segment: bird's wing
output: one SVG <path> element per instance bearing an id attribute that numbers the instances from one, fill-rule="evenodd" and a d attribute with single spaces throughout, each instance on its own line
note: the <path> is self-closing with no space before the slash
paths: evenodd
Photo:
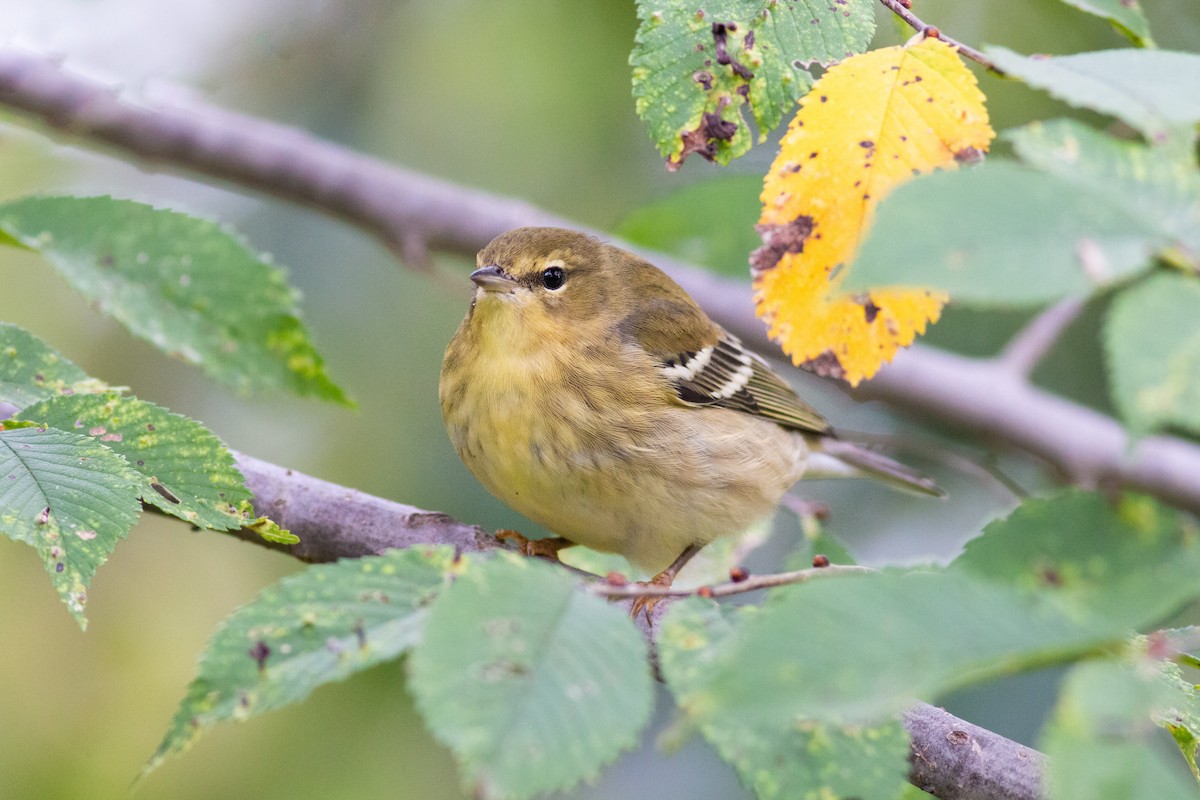
<path id="1" fill-rule="evenodd" d="M 621 325 L 653 358 L 681 401 L 689 405 L 727 408 L 769 419 L 788 428 L 821 434 L 832 433 L 831 426 L 818 412 L 803 401 L 789 385 L 780 378 L 760 356 L 745 348 L 737 338 L 714 324 L 691 304 L 653 303 L 639 314 L 627 318 Z M 686 349 L 678 348 L 680 341 L 688 342 Z M 668 341 L 676 347 L 667 348 Z"/>

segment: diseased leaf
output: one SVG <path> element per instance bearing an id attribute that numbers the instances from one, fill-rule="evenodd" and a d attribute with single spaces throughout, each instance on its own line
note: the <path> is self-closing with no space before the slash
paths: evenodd
<path id="1" fill-rule="evenodd" d="M 86 626 L 84 611 L 88 586 L 96 571 L 135 524 L 141 509 L 137 496 L 142 480 L 121 457 L 88 436 L 50 428 L 24 427 L 6 430 L 0 425 L 0 533 L 37 549 L 56 590 L 82 628 Z"/>
<path id="2" fill-rule="evenodd" d="M 384 555 L 315 566 L 280 581 L 222 622 L 200 657 L 196 674 L 158 749 L 145 766 L 143 774 L 159 766 L 166 757 L 187 748 L 205 730 L 221 721 L 241 721 L 301 700 L 319 686 L 344 679 L 371 666 L 397 658 L 413 647 L 422 632 L 429 604 L 441 589 L 455 555 L 450 547 L 427 547 L 392 551 Z"/>
<path id="3" fill-rule="evenodd" d="M 1041 171 L 1050 173 L 1093 194 L 1097 202 L 1114 201 L 1127 213 L 1155 233 L 1163 256 L 1175 263 L 1193 268 L 1200 267 L 1200 176 L 1191 160 L 1169 158 L 1161 149 L 1114 138 L 1073 120 L 1057 120 L 1045 123 L 1035 122 L 1006 134 L 1020 159 Z"/>
<path id="4" fill-rule="evenodd" d="M 41 254 L 84 296 L 135 334 L 169 353 L 204 368 L 211 376 L 243 391 L 281 389 L 345 404 L 350 401 L 330 379 L 299 318 L 297 293 L 289 286 L 282 271 L 248 249 L 237 236 L 213 222 L 130 201 L 109 198 L 43 197 L 21 199 L 0 205 L 0 230 Z"/>
<path id="5" fill-rule="evenodd" d="M 637 112 L 648 125 L 652 136 L 671 169 L 677 169 L 691 152 L 724 165 L 750 148 L 751 138 L 744 110 L 751 111 L 761 141 L 780 122 L 785 111 L 812 83 L 806 67 L 813 64 L 827 65 L 865 49 L 874 30 L 874 6 L 869 0 L 793 0 L 755 4 L 731 0 L 719 0 L 699 6 L 676 0 L 638 0 L 640 23 L 630 58 Z"/>
<path id="6" fill-rule="evenodd" d="M 239 529 L 253 520 L 247 514 L 251 496 L 229 450 L 200 423 L 147 402 L 110 391 L 103 394 L 55 397 L 26 408 L 20 415 L 23 419 L 91 436 L 125 458 L 129 466 L 142 475 L 141 499 L 162 511 L 200 527 L 217 530 Z"/>
<path id="7" fill-rule="evenodd" d="M 19 408 L 66 391 L 79 391 L 85 388 L 99 387 L 100 383 L 90 380 L 86 373 L 39 338 L 15 325 L 0 322 L 0 401 L 14 405 Z"/>
<path id="8" fill-rule="evenodd" d="M 1066 4 L 1108 21 L 1138 46 L 1153 46 L 1148 22 L 1145 17 L 1138 0 L 1060 0 Z"/>
<path id="9" fill-rule="evenodd" d="M 432 733 L 451 748 L 462 765 L 463 776 L 480 798 L 525 797 L 570 786 L 593 775 L 622 750 L 633 745 L 652 708 L 651 682 L 644 639 L 623 610 L 585 592 L 563 571 L 538 562 L 501 554 L 489 561 L 471 562 L 431 609 L 422 642 L 409 660 L 411 690 Z"/>
<path id="10" fill-rule="evenodd" d="M 832 723 L 799 719 L 779 728 L 755 724 L 736 714 L 700 724 L 703 735 L 735 769 L 759 799 L 809 797 L 832 798 L 897 798 L 904 789 L 910 751 L 907 734 L 895 719 L 874 725 Z M 731 611 L 713 604 L 687 603 L 672 609 L 672 624 L 662 631 L 662 671 L 685 713 L 691 713 L 690 698 L 705 682 L 707 669 L 719 658 L 720 650 L 735 641 L 735 626 L 759 613 L 755 607 L 747 606 Z"/>
<path id="11" fill-rule="evenodd" d="M 1120 199 L 1098 194 L 1062 178 L 1001 162 L 961 171 L 927 176 L 897 189 L 881 206 L 875 223 L 846 282 L 846 289 L 863 289 L 889 282 L 896 286 L 936 287 L 963 304 L 1003 308 L 1038 305 L 1067 296 L 1086 296 L 1148 268 L 1155 250 L 1166 244 L 1159 233 L 1138 215 L 1130 215 Z"/>
<path id="12" fill-rule="evenodd" d="M 1067 676 L 1057 706 L 1043 736 L 1042 746 L 1049 757 L 1046 779 L 1053 800 L 1126 800 L 1133 797 L 1166 800 L 1196 798 L 1195 786 L 1189 787 L 1185 772 L 1167 759 L 1168 751 L 1156 746 L 1163 736 L 1153 720 L 1167 698 L 1164 684 L 1154 670 L 1140 670 L 1120 662 L 1100 661 L 1077 665 Z"/>
<path id="13" fill-rule="evenodd" d="M 1089 52 L 1065 56 L 1024 56 L 999 46 L 987 48 L 986 53 L 1004 72 L 1077 107 L 1087 108 L 1115 116 L 1141 132 L 1152 142 L 1163 142 L 1175 136 L 1188 143 L 1193 137 L 1191 130 L 1200 120 L 1200 82 L 1194 77 L 1200 74 L 1200 54 L 1159 50 L 1130 49 Z"/>
<path id="14" fill-rule="evenodd" d="M 1164 271 L 1119 294 L 1113 301 L 1103 334 L 1113 401 L 1124 421 L 1135 431 L 1142 434 L 1170 426 L 1177 426 L 1195 433 L 1200 431 L 1200 314 L 1200 281 L 1193 275 Z"/>
<path id="15" fill-rule="evenodd" d="M 960 161 L 978 159 L 993 137 L 977 82 L 950 46 L 929 38 L 913 47 L 891 47 L 848 59 L 829 70 L 803 100 L 764 183 L 759 230 L 765 244 L 751 256 L 759 315 L 768 323 L 769 333 L 800 366 L 856 384 L 874 373 L 937 318 L 946 296 L 932 291 L 880 289 L 848 296 L 840 290 L 849 264 L 872 217 L 875 204 L 897 184 L 920 172 L 952 168 Z"/>

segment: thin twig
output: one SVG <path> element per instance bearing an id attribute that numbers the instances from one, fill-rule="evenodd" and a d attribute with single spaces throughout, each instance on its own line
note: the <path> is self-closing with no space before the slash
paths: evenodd
<path id="1" fill-rule="evenodd" d="M 1084 306 L 1082 298 L 1066 298 L 1037 315 L 1024 327 L 1015 334 L 996 359 L 1001 366 L 1022 377 L 1028 377 L 1065 330 L 1078 316 Z"/>
<path id="2" fill-rule="evenodd" d="M 978 63 L 999 76 L 1005 73 L 981 52 L 944 34 L 939 28 L 927 24 L 910 11 L 911 2 L 907 5 L 901 0 L 881 0 L 882 4 L 890 10 L 919 33 L 929 37 L 939 39 L 955 48 L 963 55 Z"/>
<path id="3" fill-rule="evenodd" d="M 612 599 L 643 597 L 669 597 L 673 598 L 694 597 L 721 598 L 769 588 L 804 582 L 817 578 L 851 574 L 861 574 L 875 572 L 872 568 L 855 565 L 829 565 L 788 572 L 750 576 L 740 581 L 733 580 L 721 584 L 691 588 L 664 587 L 642 583 L 616 584 L 604 582 L 592 584 L 587 588 L 594 594 Z"/>

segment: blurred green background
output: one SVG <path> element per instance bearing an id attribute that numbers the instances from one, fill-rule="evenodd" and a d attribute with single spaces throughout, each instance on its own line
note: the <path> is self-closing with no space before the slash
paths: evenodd
<path id="1" fill-rule="evenodd" d="M 754 220 L 754 178 L 744 178 L 730 192 L 698 185 L 733 174 L 762 175 L 775 151 L 766 144 L 725 172 L 694 159 L 678 175 L 667 174 L 633 110 L 627 61 L 637 20 L 632 4 L 540 0 L 392 2 L 388 0 L 235 0 L 217 5 L 158 0 L 1 0 L 0 40 L 63 55 L 69 67 L 120 84 L 131 92 L 186 102 L 190 94 L 229 108 L 286 122 L 417 170 L 532 202 L 590 225 L 615 230 L 634 212 L 690 185 L 695 193 L 676 204 L 687 215 Z M 0 197 L 52 191 L 130 197 L 229 221 L 288 268 L 304 294 L 307 322 L 335 377 L 359 401 L 357 413 L 282 397 L 237 397 L 134 339 L 75 297 L 40 259 L 15 251 L 0 251 L 0 319 L 27 327 L 97 376 L 206 423 L 234 448 L 343 484 L 489 526 L 533 528 L 481 490 L 456 459 L 443 434 L 435 391 L 442 350 L 466 308 L 468 260 L 437 256 L 435 279 L 403 269 L 379 246 L 343 225 L 261 197 L 230 192 L 74 147 L 0 109 Z M 192 673 L 195 658 L 217 621 L 277 578 L 303 567 L 285 556 L 158 519 L 145 519 L 96 577 L 89 599 L 90 630 L 81 634 L 55 597 L 38 561 L 26 547 L 0 538 L 0 798 L 122 797 L 157 742 Z M 457 797 L 460 792 L 449 755 L 425 734 L 405 692 L 402 665 L 387 665 L 250 724 L 221 726 L 137 787 L 140 798 L 258 797 L 265 798 Z M 937 458 L 923 463 L 952 491 L 950 503 L 929 503 L 862 486 L 815 486 L 804 494 L 832 505 L 831 531 L 868 563 L 946 558 L 987 519 L 1012 505 L 1012 498 L 983 474 Z M 923 1 L 921 15 L 966 42 L 1057 53 L 1125 46 L 1104 24 L 1051 0 Z M 663 709 L 641 747 L 572 798 L 726 798 L 744 796 L 732 773 L 697 740 L 668 755 L 654 741 L 671 719 Z M 952 711 L 1031 743 L 1055 678 L 1047 673 L 950 698 Z M 1041 372 L 1054 387 L 1095 406 L 1105 407 L 1092 309 Z M 805 378 L 818 406 L 842 427 L 940 443 L 943 433 L 913 427 L 880 408 L 854 405 L 835 389 Z M 981 354 L 995 348 L 1020 317 L 954 312 L 930 337 L 940 344 Z M 1070 111 L 1017 84 L 983 76 L 996 129 Z M 1200 40 L 1200 10 L 1194 0 L 1145 3 L 1161 46 L 1187 49 Z M 701 248 L 685 225 L 670 236 L 692 258 L 712 257 L 744 272 L 742 237 Z M 1029 488 L 1044 482 L 1035 465 L 1006 455 L 1004 468 Z M 795 541 L 784 534 L 751 565 L 771 569 Z M 644 217 L 629 219 L 627 231 L 654 238 L 667 228 Z M 908 38 L 880 13 L 880 44 Z"/>

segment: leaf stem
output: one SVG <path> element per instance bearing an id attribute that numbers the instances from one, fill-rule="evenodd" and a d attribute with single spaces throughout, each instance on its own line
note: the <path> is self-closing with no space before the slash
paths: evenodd
<path id="1" fill-rule="evenodd" d="M 919 33 L 927 37 L 937 38 L 955 48 L 964 56 L 978 63 L 997 75 L 1006 74 L 981 52 L 944 34 L 939 28 L 925 23 L 911 11 L 911 3 L 904 0 L 879 0 L 883 5 L 890 10 Z"/>

